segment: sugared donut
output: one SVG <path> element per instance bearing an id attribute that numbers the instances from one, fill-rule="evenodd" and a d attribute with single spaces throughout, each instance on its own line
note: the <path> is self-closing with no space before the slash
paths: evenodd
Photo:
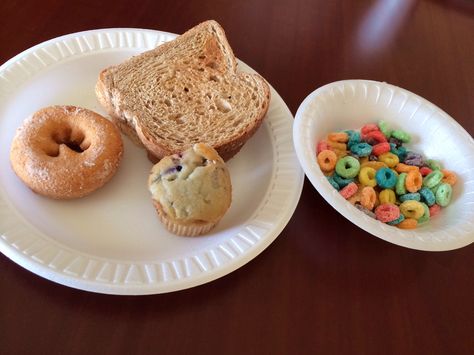
<path id="1" fill-rule="evenodd" d="M 112 178 L 120 163 L 123 152 L 123 146 L 121 136 L 114 124 L 98 114 L 87 109 L 71 106 L 52 106 L 41 109 L 25 120 L 23 124 L 17 131 L 12 143 L 10 154 L 11 165 L 19 178 L 30 188 L 39 194 L 56 199 L 70 199 L 84 196 L 99 188 Z"/>

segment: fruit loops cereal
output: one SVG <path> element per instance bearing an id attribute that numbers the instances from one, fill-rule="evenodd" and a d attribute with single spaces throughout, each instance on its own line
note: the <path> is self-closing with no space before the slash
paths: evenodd
<path id="1" fill-rule="evenodd" d="M 457 181 L 457 175 L 452 171 L 444 169 L 438 161 L 424 158 L 422 154 L 410 150 L 403 145 L 411 141 L 411 135 L 402 130 L 392 130 L 386 122 L 381 121 L 377 124 L 369 123 L 357 130 L 347 130 L 330 133 L 316 145 L 316 151 L 318 164 L 330 183 L 341 195 L 358 209 L 381 222 L 404 229 L 413 229 L 439 213 L 441 209 L 449 204 L 452 194 L 452 187 Z"/>

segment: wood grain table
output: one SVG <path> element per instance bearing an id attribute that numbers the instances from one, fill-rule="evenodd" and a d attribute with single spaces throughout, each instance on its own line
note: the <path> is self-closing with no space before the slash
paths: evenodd
<path id="1" fill-rule="evenodd" d="M 474 245 L 448 252 L 422 252 L 396 246 L 368 234 L 345 219 L 328 205 L 306 180 L 299 204 L 291 220 L 276 240 L 259 256 L 234 272 L 210 283 L 178 292 L 146 296 L 111 296 L 76 290 L 42 279 L 0 255 L 0 354 L 474 354 Z M 145 28 L 180 33 L 206 19 L 214 19 L 221 23 L 237 56 L 267 79 L 282 97 L 294 115 L 302 100 L 317 87 L 342 79 L 369 79 L 383 81 L 405 88 L 431 101 L 452 116 L 472 135 L 474 130 L 474 2 L 467 0 L 424 1 L 406 0 L 330 0 L 181 1 L 125 0 L 63 1 L 55 0 L 31 1 L 2 0 L 0 4 L 0 63 L 32 46 L 60 35 L 91 29 L 120 27 Z"/>

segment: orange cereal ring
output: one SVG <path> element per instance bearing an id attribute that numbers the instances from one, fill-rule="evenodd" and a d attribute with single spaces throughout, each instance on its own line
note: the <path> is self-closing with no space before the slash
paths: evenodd
<path id="1" fill-rule="evenodd" d="M 406 189 L 410 192 L 416 192 L 421 189 L 423 178 L 421 174 L 418 170 L 412 170 L 408 172 L 406 177 L 405 182 Z"/>
<path id="2" fill-rule="evenodd" d="M 366 162 L 361 164 L 361 168 L 366 167 L 370 167 L 376 170 L 378 170 L 382 168 L 386 168 L 388 166 L 384 163 L 379 161 L 368 161 Z"/>
<path id="3" fill-rule="evenodd" d="M 449 170 L 444 169 L 440 171 L 444 174 L 444 176 L 441 181 L 450 185 L 454 185 L 457 181 L 457 176 L 453 171 L 449 171 Z"/>
<path id="4" fill-rule="evenodd" d="M 326 172 L 334 170 L 337 160 L 338 159 L 336 153 L 330 150 L 323 150 L 318 154 L 317 159 L 319 165 L 321 169 L 321 170 Z"/>
<path id="5" fill-rule="evenodd" d="M 361 165 L 365 163 L 369 162 L 369 157 L 367 156 L 363 157 L 361 157 L 359 158 L 359 162 Z"/>
<path id="6" fill-rule="evenodd" d="M 410 171 L 419 171 L 419 168 L 416 166 L 409 165 L 401 163 L 399 163 L 395 166 L 395 170 L 399 173 L 403 173 L 403 172 L 407 173 Z"/>
<path id="7" fill-rule="evenodd" d="M 347 149 L 347 145 L 344 143 L 328 140 L 327 143 L 331 150 L 335 150 L 346 151 Z"/>
<path id="8" fill-rule="evenodd" d="M 352 196 L 358 191 L 358 187 L 356 183 L 352 182 L 351 182 L 342 189 L 339 192 L 343 198 L 348 199 Z"/>
<path id="9" fill-rule="evenodd" d="M 347 133 L 345 132 L 333 132 L 328 135 L 328 140 L 331 141 L 336 142 L 345 143 L 348 141 L 349 137 Z"/>
<path id="10" fill-rule="evenodd" d="M 361 205 L 369 210 L 373 209 L 375 205 L 377 197 L 377 195 L 373 187 L 369 186 L 366 186 L 362 189 L 361 194 L 360 201 Z"/>
<path id="11" fill-rule="evenodd" d="M 378 156 L 378 160 L 385 163 L 389 168 L 393 168 L 394 167 L 399 163 L 399 159 L 398 156 L 390 152 L 386 152 Z"/>
<path id="12" fill-rule="evenodd" d="M 338 159 L 342 158 L 346 156 L 347 156 L 347 152 L 346 150 L 332 149 L 332 150 L 336 155 Z"/>
<path id="13" fill-rule="evenodd" d="M 417 220 L 412 218 L 405 218 L 403 221 L 398 224 L 397 225 L 398 228 L 403 229 L 415 229 L 417 226 Z"/>

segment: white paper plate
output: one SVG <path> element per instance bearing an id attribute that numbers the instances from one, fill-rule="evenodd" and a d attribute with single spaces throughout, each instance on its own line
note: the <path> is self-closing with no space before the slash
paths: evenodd
<path id="1" fill-rule="evenodd" d="M 272 99 L 266 120 L 257 133 L 229 163 L 233 187 L 233 202 L 230 209 L 215 229 L 208 235 L 195 238 L 177 237 L 167 232 L 159 222 L 146 187 L 147 176 L 151 166 L 144 151 L 136 147 L 124 137 L 125 151 L 122 166 L 110 183 L 90 196 L 75 201 L 55 201 L 36 195 L 23 185 L 11 170 L 9 162 L 9 149 L 15 130 L 28 115 L 42 107 L 55 104 L 68 104 L 81 106 L 105 114 L 94 96 L 94 87 L 100 70 L 174 38 L 174 34 L 138 29 L 104 29 L 71 34 L 42 43 L 18 55 L 0 67 L 0 141 L 2 145 L 0 156 L 0 251 L 17 263 L 42 277 L 72 287 L 96 292 L 116 294 L 148 294 L 174 291 L 205 283 L 229 273 L 248 262 L 260 253 L 278 236 L 294 212 L 301 193 L 304 175 L 300 167 L 293 147 L 292 132 L 293 117 L 278 93 L 272 88 Z M 243 63 L 239 63 L 242 70 L 253 71 Z"/>
<path id="2" fill-rule="evenodd" d="M 474 140 L 456 121 L 430 102 L 408 91 L 386 83 L 361 80 L 347 80 L 331 83 L 317 89 L 306 98 L 298 109 L 295 119 L 293 136 L 298 157 L 305 173 L 318 192 L 342 215 L 364 230 L 386 241 L 410 248 L 433 251 L 449 250 L 466 246 L 474 241 Z M 336 190 L 330 185 L 317 164 L 315 151 L 316 143 L 330 132 L 343 129 L 358 129 L 366 123 L 377 122 L 383 118 L 392 128 L 401 128 L 412 134 L 412 144 L 406 145 L 414 151 L 422 153 L 427 157 L 441 161 L 446 169 L 456 171 L 460 181 L 455 185 L 451 204 L 437 216 L 415 230 L 402 230 L 379 222 L 367 216 L 342 198 Z"/>

